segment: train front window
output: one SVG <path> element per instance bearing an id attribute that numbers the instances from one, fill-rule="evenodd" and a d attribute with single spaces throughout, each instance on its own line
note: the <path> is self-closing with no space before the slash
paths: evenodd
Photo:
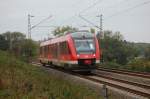
<path id="1" fill-rule="evenodd" d="M 84 40 L 75 40 L 75 44 L 77 53 L 80 54 L 84 53 L 91 54 L 95 53 L 95 47 L 94 40 L 92 39 L 86 39 Z"/>

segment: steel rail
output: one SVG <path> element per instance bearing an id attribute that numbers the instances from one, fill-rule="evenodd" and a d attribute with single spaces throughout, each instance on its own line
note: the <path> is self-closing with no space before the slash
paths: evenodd
<path id="1" fill-rule="evenodd" d="M 104 76 L 105 75 L 100 75 L 96 73 L 93 73 L 97 76 L 103 78 L 112 80 L 117 81 L 123 83 L 132 85 L 143 88 L 148 89 L 150 89 L 150 86 L 148 85 L 143 84 L 135 82 L 133 82 L 129 81 L 116 78 L 112 77 Z"/>
<path id="2" fill-rule="evenodd" d="M 131 71 L 131 72 L 123 70 L 113 69 L 99 68 L 97 70 L 105 71 L 110 72 L 122 74 L 126 74 L 127 75 L 141 77 L 150 79 L 150 75 L 148 74 L 146 74 L 134 72 Z"/>
<path id="3" fill-rule="evenodd" d="M 135 71 L 124 69 L 122 69 L 110 68 L 100 66 L 100 68 L 107 69 L 116 70 L 128 72 L 138 73 L 139 74 L 150 75 L 150 72 L 145 72 Z"/>
<path id="4" fill-rule="evenodd" d="M 92 81 L 103 84 L 107 85 L 111 87 L 117 88 L 122 90 L 127 91 L 134 94 L 142 96 L 149 98 L 150 98 L 150 93 L 147 93 L 140 91 L 129 88 L 119 85 L 111 83 L 112 82 L 108 82 L 101 80 L 96 79 L 89 77 L 82 77 Z"/>

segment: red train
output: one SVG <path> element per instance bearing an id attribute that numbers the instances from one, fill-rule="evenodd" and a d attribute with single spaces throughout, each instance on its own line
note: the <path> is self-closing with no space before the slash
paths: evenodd
<path id="1" fill-rule="evenodd" d="M 69 33 L 63 36 L 52 39 L 41 43 L 40 46 L 40 55 L 39 59 L 40 61 L 43 65 L 48 64 L 53 64 L 59 66 L 61 66 L 68 69 L 86 71 L 91 71 L 91 70 L 96 68 L 96 63 L 99 63 L 100 57 L 100 50 L 99 46 L 98 41 L 95 35 L 89 32 L 81 32 L 81 31 L 79 32 Z"/>

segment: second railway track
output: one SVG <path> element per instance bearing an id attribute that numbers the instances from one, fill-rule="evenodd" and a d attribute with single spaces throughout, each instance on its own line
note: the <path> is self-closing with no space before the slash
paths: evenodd
<path id="1" fill-rule="evenodd" d="M 143 92 L 143 90 L 139 90 L 132 88 L 130 88 L 125 86 L 119 85 L 121 84 L 113 83 L 108 81 L 92 78 L 94 77 L 89 77 L 85 76 L 87 77 L 82 77 L 87 79 L 90 80 L 91 80 L 95 82 L 104 84 L 108 86 L 120 89 L 131 93 L 145 97 L 149 99 L 150 98 L 150 94 L 149 91 Z"/>
<path id="2" fill-rule="evenodd" d="M 136 72 L 123 70 L 114 69 L 102 68 L 98 68 L 98 70 L 110 72 L 122 74 L 130 75 L 131 76 L 135 76 L 139 77 L 146 78 L 150 79 L 150 73 L 148 73 Z"/>
<path id="3" fill-rule="evenodd" d="M 110 77 L 106 75 L 107 76 L 97 74 L 95 73 L 96 76 L 103 78 L 112 80 L 117 81 L 122 83 L 126 83 L 132 85 L 142 87 L 140 88 L 150 89 L 150 85 L 143 84 L 131 81 L 123 80 L 118 78 L 112 77 Z"/>

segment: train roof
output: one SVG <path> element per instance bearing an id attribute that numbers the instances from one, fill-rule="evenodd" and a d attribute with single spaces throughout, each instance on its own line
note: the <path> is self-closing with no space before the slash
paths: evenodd
<path id="1" fill-rule="evenodd" d="M 94 34 L 86 31 L 78 31 L 76 32 L 68 33 L 63 36 L 58 37 L 42 42 L 41 42 L 40 46 L 46 46 L 46 45 L 58 42 L 62 42 L 67 40 L 72 37 L 72 38 L 77 39 L 85 39 L 83 38 L 87 39 L 90 38 L 94 38 Z"/>
<path id="2" fill-rule="evenodd" d="M 93 38 L 94 36 L 95 35 L 89 32 L 82 32 L 78 31 L 80 32 L 74 32 L 69 34 L 72 36 L 72 37 L 77 39 L 84 38 Z"/>

